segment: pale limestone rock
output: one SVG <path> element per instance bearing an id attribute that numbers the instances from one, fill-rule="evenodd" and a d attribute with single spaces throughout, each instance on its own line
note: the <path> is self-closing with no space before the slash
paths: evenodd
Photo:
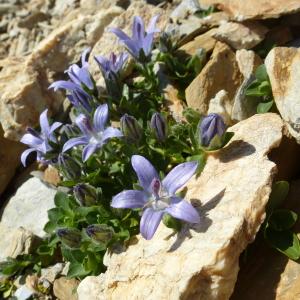
<path id="1" fill-rule="evenodd" d="M 213 35 L 214 38 L 218 40 L 226 43 L 235 49 L 250 49 L 259 44 L 265 37 L 266 32 L 267 33 L 268 29 L 264 26 L 256 22 L 248 22 L 242 23 L 228 22 L 223 24 L 217 29 Z"/>
<path id="2" fill-rule="evenodd" d="M 214 113 L 216 113 L 222 116 L 224 120 L 227 125 L 231 125 L 232 123 L 231 117 L 232 105 L 232 101 L 229 99 L 228 94 L 225 90 L 222 90 L 218 92 L 214 98 L 210 100 L 207 114 Z"/>
<path id="3" fill-rule="evenodd" d="M 57 299 L 64 300 L 77 300 L 78 298 L 76 290 L 79 283 L 79 282 L 76 278 L 69 279 L 65 277 L 59 277 L 61 278 L 55 280 L 53 286 L 53 292 Z M 85 298 L 88 300 L 88 299 L 93 300 L 93 298 Z"/>
<path id="4" fill-rule="evenodd" d="M 95 15 L 80 15 L 75 19 L 56 29 L 34 49 L 31 58 L 33 64 L 38 64 L 54 72 L 63 72 L 70 64 L 78 61 L 83 50 L 88 47 L 92 47 L 102 35 L 106 26 L 110 23 L 113 18 L 119 15 L 123 12 L 123 9 L 119 7 L 112 7 L 105 10 L 101 10 Z"/>
<path id="5" fill-rule="evenodd" d="M 131 36 L 133 16 L 139 16 L 143 19 L 147 26 L 151 18 L 156 15 L 160 15 L 157 25 L 162 31 L 165 26 L 168 18 L 166 10 L 146 4 L 142 1 L 138 1 L 132 3 L 127 10 L 113 20 L 108 26 L 108 28 L 116 27 L 119 28 Z M 109 56 L 112 52 L 119 53 L 125 51 L 123 46 L 119 43 L 117 37 L 113 33 L 106 31 L 102 36 L 97 42 L 94 47 L 92 51 L 89 59 L 90 67 L 90 71 L 94 78 L 98 84 L 103 84 L 102 79 L 103 79 L 98 64 L 95 62 L 94 57 L 96 55 L 100 55 Z M 130 66 L 132 61 L 130 58 L 127 65 L 127 69 L 130 70 Z"/>
<path id="6" fill-rule="evenodd" d="M 229 299 L 234 287 L 239 267 L 239 255 L 254 238 L 265 217 L 265 206 L 268 200 L 274 175 L 276 171 L 276 165 L 268 159 L 267 154 L 274 148 L 279 146 L 282 138 L 283 122 L 277 114 L 270 114 L 256 115 L 229 128 L 235 134 L 232 140 L 224 149 L 208 157 L 205 168 L 198 178 L 193 177 L 187 185 L 186 199 L 190 200 L 198 210 L 202 219 L 199 225 L 184 228 L 179 234 L 175 234 L 161 223 L 152 241 L 147 241 L 138 236 L 136 241 L 133 241 L 126 251 L 118 254 L 113 253 L 108 261 L 109 266 L 106 272 L 98 277 L 89 277 L 80 283 L 78 290 L 79 300 L 90 299 L 145 299 L 150 300 L 155 299 L 190 299 Z M 89 298 L 89 292 L 93 295 Z"/>
<path id="7" fill-rule="evenodd" d="M 216 45 L 217 41 L 212 35 L 217 31 L 213 28 L 205 33 L 198 36 L 193 40 L 187 43 L 180 47 L 177 51 L 179 55 L 183 52 L 191 56 L 195 55 L 199 49 L 205 49 L 206 53 L 211 53 Z"/>
<path id="8" fill-rule="evenodd" d="M 291 135 L 296 138 L 297 142 L 300 143 L 300 108 L 299 93 L 300 71 L 300 49 L 294 48 L 276 47 L 270 51 L 265 60 L 266 67 L 270 80 L 274 99 L 279 112 L 286 123 Z"/>
<path id="9" fill-rule="evenodd" d="M 103 33 L 104 29 L 111 21 L 115 17 L 119 15 L 123 12 L 122 8 L 114 6 L 108 9 L 103 9 L 94 15 L 85 15 L 77 14 L 75 19 L 60 26 L 56 29 L 36 46 L 32 53 L 26 58 L 9 58 L 0 62 L 3 67 L 0 73 L 0 121 L 7 138 L 14 140 L 19 140 L 24 133 L 26 126 L 36 126 L 38 122 L 38 117 L 43 110 L 48 107 L 51 113 L 57 113 L 60 109 L 63 102 L 63 98 L 61 93 L 55 93 L 51 90 L 48 90 L 49 85 L 55 80 L 60 79 L 64 71 L 70 64 L 78 61 L 83 50 L 88 47 L 93 46 Z"/>
<path id="10" fill-rule="evenodd" d="M 257 106 L 260 101 L 260 98 L 250 97 L 245 95 L 247 87 L 255 80 L 254 74 L 258 66 L 264 62 L 261 59 L 254 51 L 242 49 L 236 52 L 236 59 L 241 73 L 243 74 L 244 80 L 243 82 L 237 91 L 234 98 L 232 112 L 231 116 L 232 120 L 239 121 L 246 119 L 255 114 L 257 110 Z"/>
<path id="11" fill-rule="evenodd" d="M 39 117 L 39 115 L 47 106 L 50 112 L 58 111 L 59 108 L 62 102 L 62 98 L 57 94 L 55 94 L 48 90 L 49 83 L 43 69 L 38 70 L 27 59 L 15 58 L 9 58 L 0 62 L 3 67 L 0 73 L 0 88 L 1 92 L 0 99 L 0 120 L 4 133 L 4 137 L 7 138 L 18 141 L 23 134 L 27 126 L 35 126 Z"/>
<path id="12" fill-rule="evenodd" d="M 234 52 L 225 43 L 218 42 L 215 47 L 209 62 L 205 66 L 200 73 L 191 83 L 187 88 L 185 92 L 188 106 L 198 110 L 201 114 L 206 114 L 209 106 L 209 101 L 222 89 L 227 90 L 229 99 L 232 101 L 234 96 L 242 81 L 242 75 L 240 72 L 236 61 Z"/>
<path id="13" fill-rule="evenodd" d="M 17 168 L 20 164 L 20 156 L 22 152 L 25 148 L 21 143 L 9 140 L 4 138 L 3 135 L 3 131 L 0 124 L 0 181 L 0 195 L 5 189 L 8 184 L 13 177 Z"/>
<path id="14" fill-rule="evenodd" d="M 43 238 L 46 234 L 43 230 L 44 225 L 48 222 L 47 210 L 55 207 L 54 201 L 54 197 L 56 193 L 56 190 L 47 186 L 38 179 L 33 177 L 28 180 L 19 188 L 14 196 L 10 198 L 2 212 L 0 221 L 2 225 L 12 228 L 24 227 L 26 229 L 32 231 L 36 235 Z"/>
<path id="15" fill-rule="evenodd" d="M 217 5 L 217 7 L 225 11 L 232 16 L 235 20 L 240 21 L 251 19 L 261 19 L 276 18 L 282 15 L 295 13 L 300 11 L 300 4 L 299 0 L 288 0 L 284 1 L 280 0 L 253 0 L 249 1 L 237 0 L 197 0 L 206 5 Z"/>
<path id="16" fill-rule="evenodd" d="M 18 255 L 25 254 L 29 254 L 37 240 L 32 232 L 22 227 L 14 228 L 10 228 L 0 222 L 0 237 L 1 235 L 0 244 L 0 261 L 4 261 L 8 257 L 16 258 Z"/>

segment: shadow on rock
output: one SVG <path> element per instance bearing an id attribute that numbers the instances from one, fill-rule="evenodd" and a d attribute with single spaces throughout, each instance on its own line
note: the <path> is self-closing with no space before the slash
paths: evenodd
<path id="1" fill-rule="evenodd" d="M 177 235 L 176 241 L 174 242 L 168 251 L 168 252 L 172 252 L 178 249 L 184 241 L 186 239 L 192 238 L 192 236 L 190 232 L 192 230 L 198 233 L 202 233 L 206 232 L 211 225 L 212 224 L 212 220 L 208 217 L 208 212 L 216 207 L 223 197 L 225 193 L 225 189 L 221 191 L 207 202 L 205 204 L 201 205 L 201 200 L 197 199 L 191 199 L 191 202 L 196 209 L 198 210 L 200 217 L 200 223 L 198 224 L 188 224 L 184 225 L 182 229 Z"/>
<path id="2" fill-rule="evenodd" d="M 226 163 L 239 159 L 243 157 L 252 155 L 256 150 L 254 146 L 242 140 L 235 140 L 215 155 L 221 162 Z"/>

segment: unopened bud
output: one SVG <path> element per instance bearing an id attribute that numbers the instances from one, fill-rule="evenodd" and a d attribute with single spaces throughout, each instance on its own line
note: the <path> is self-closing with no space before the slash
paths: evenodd
<path id="1" fill-rule="evenodd" d="M 93 225 L 89 225 L 86 229 L 86 231 L 87 235 L 95 241 L 99 243 L 106 244 L 112 239 L 114 235 L 114 231 L 112 227 L 105 225 L 95 224 Z"/>
<path id="2" fill-rule="evenodd" d="M 73 159 L 72 157 L 65 153 L 61 153 L 58 158 L 58 162 L 60 169 L 64 176 L 65 177 L 69 180 L 75 179 L 80 177 L 81 175 L 81 167 L 78 162 Z"/>
<path id="3" fill-rule="evenodd" d="M 81 233 L 78 229 L 74 228 L 60 228 L 56 230 L 56 231 L 57 236 L 59 237 L 62 243 L 66 246 L 70 248 L 79 248 L 81 243 Z"/>
<path id="4" fill-rule="evenodd" d="M 199 126 L 200 134 L 200 139 L 201 145 L 205 147 L 209 147 L 210 146 L 212 141 L 216 139 L 221 139 L 224 134 L 226 131 L 226 126 L 222 117 L 216 113 L 212 113 L 203 118 L 203 119 Z"/>
<path id="5" fill-rule="evenodd" d="M 82 183 L 81 184 L 77 184 L 73 189 L 74 195 L 79 204 L 83 206 L 91 206 L 96 204 L 97 202 L 97 193 L 96 188 L 88 184 Z"/>
<path id="6" fill-rule="evenodd" d="M 150 124 L 153 131 L 158 141 L 163 142 L 167 137 L 167 126 L 165 118 L 160 114 L 158 113 L 154 113 L 151 119 L 151 123 Z"/>
<path id="7" fill-rule="evenodd" d="M 122 116 L 120 120 L 121 129 L 125 137 L 132 141 L 134 141 L 139 142 L 142 137 L 142 129 L 140 125 L 136 119 L 134 117 L 127 114 L 126 114 Z"/>

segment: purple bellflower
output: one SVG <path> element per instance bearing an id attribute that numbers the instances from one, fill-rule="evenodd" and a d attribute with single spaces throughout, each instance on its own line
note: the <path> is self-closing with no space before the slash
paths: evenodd
<path id="1" fill-rule="evenodd" d="M 159 32 L 159 29 L 155 27 L 157 22 L 158 16 L 155 16 L 151 19 L 146 32 L 143 20 L 139 16 L 135 16 L 133 21 L 132 34 L 131 38 L 125 33 L 121 30 L 117 28 L 110 28 L 110 31 L 114 33 L 120 40 L 124 44 L 128 51 L 132 56 L 138 60 L 143 60 L 144 57 L 148 57 L 151 53 L 153 44 L 154 36 L 155 33 Z"/>
<path id="2" fill-rule="evenodd" d="M 96 56 L 94 57 L 100 68 L 103 75 L 106 80 L 115 80 L 115 79 L 119 74 L 124 64 L 128 58 L 128 55 L 125 53 L 121 53 L 118 57 L 116 54 L 112 53 L 111 54 L 109 58 L 109 59 L 103 56 Z"/>
<path id="3" fill-rule="evenodd" d="M 120 130 L 112 127 L 105 127 L 108 120 L 108 104 L 103 104 L 98 107 L 94 113 L 93 122 L 85 115 L 81 114 L 77 117 L 75 121 L 82 133 L 80 137 L 73 138 L 66 142 L 63 147 L 63 152 L 64 152 L 76 146 L 81 145 L 85 145 L 83 149 L 82 158 L 84 162 L 98 149 L 102 147 L 108 140 L 114 137 L 122 137 L 123 135 Z"/>
<path id="4" fill-rule="evenodd" d="M 50 142 L 56 143 L 56 139 L 53 133 L 58 128 L 63 124 L 59 122 L 54 123 L 50 126 L 48 121 L 47 114 L 48 110 L 46 109 L 41 113 L 40 117 L 40 121 L 41 133 L 40 133 L 35 130 L 31 128 L 27 128 L 27 133 L 21 138 L 20 142 L 21 142 L 29 146 L 30 148 L 24 151 L 21 156 L 21 161 L 24 167 L 26 164 L 26 160 L 28 156 L 31 152 L 37 152 L 37 161 L 44 161 L 44 155 L 48 152 L 52 150 Z"/>
<path id="5" fill-rule="evenodd" d="M 71 65 L 65 72 L 69 75 L 70 81 L 61 80 L 53 82 L 49 87 L 49 89 L 53 88 L 55 92 L 59 89 L 67 90 L 70 94 L 66 95 L 74 107 L 79 108 L 84 108 L 86 111 L 91 112 L 91 107 L 89 103 L 92 99 L 92 98 L 83 88 L 85 85 L 88 89 L 93 90 L 94 88 L 94 84 L 90 74 L 88 70 L 89 65 L 87 61 L 87 56 L 90 51 L 90 47 L 82 52 L 81 61 L 82 67 L 80 67 L 76 64 Z"/>
<path id="6" fill-rule="evenodd" d="M 176 191 L 182 187 L 193 175 L 196 171 L 198 164 L 197 162 L 188 162 L 180 164 L 170 171 L 166 177 L 161 182 L 157 172 L 150 162 L 142 156 L 134 155 L 131 160 L 133 168 L 138 176 L 139 183 L 143 190 L 126 190 L 113 197 L 111 206 L 115 208 L 143 208 L 143 213 L 140 224 L 140 231 L 143 237 L 148 240 L 152 238 L 164 214 L 167 213 L 176 218 L 192 223 L 199 223 L 200 219 L 199 215 L 195 208 L 190 203 L 175 195 Z"/>
<path id="7" fill-rule="evenodd" d="M 210 146 L 211 143 L 216 136 L 220 138 L 223 136 L 226 131 L 226 126 L 222 117 L 216 113 L 212 113 L 203 118 L 203 119 L 199 126 L 200 136 L 200 141 L 202 146 L 206 147 Z"/>

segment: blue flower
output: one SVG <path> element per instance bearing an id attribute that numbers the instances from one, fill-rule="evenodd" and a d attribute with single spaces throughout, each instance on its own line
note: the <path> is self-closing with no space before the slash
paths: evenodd
<path id="1" fill-rule="evenodd" d="M 124 64 L 128 58 L 128 55 L 125 53 L 121 53 L 118 57 L 116 54 L 112 53 L 111 54 L 109 58 L 109 59 L 103 56 L 97 55 L 99 56 L 95 56 L 95 59 L 99 66 L 103 75 L 106 80 L 115 80 L 119 75 L 120 71 L 121 71 Z"/>
<path id="2" fill-rule="evenodd" d="M 155 27 L 157 22 L 158 16 L 154 16 L 150 21 L 150 22 L 146 32 L 145 29 L 143 20 L 139 16 L 135 16 L 133 21 L 132 36 L 131 38 L 125 33 L 121 30 L 117 28 L 111 28 L 110 31 L 114 33 L 120 40 L 125 46 L 130 54 L 139 61 L 143 61 L 145 57 L 149 57 L 151 53 L 153 45 L 154 34 L 160 31 Z"/>
<path id="3" fill-rule="evenodd" d="M 41 133 L 40 133 L 35 130 L 31 128 L 27 128 L 27 133 L 21 138 L 20 142 L 21 142 L 29 146 L 30 148 L 24 151 L 21 156 L 21 161 L 24 166 L 26 166 L 26 160 L 28 156 L 31 152 L 37 152 L 37 161 L 44 161 L 44 157 L 47 152 L 53 150 L 49 142 L 55 143 L 57 142 L 53 132 L 63 124 L 59 122 L 54 123 L 50 126 L 48 121 L 47 114 L 48 110 L 47 109 L 41 113 L 40 117 L 40 121 Z"/>
<path id="4" fill-rule="evenodd" d="M 81 109 L 82 108 L 89 112 L 92 110 L 90 104 L 92 97 L 85 91 L 83 87 L 87 87 L 90 91 L 94 89 L 94 84 L 91 76 L 88 70 L 89 66 L 87 60 L 87 56 L 90 51 L 90 47 L 83 52 L 81 58 L 81 62 L 82 66 L 80 67 L 76 64 L 71 65 L 65 72 L 69 75 L 70 81 L 61 80 L 53 82 L 49 87 L 49 89 L 52 88 L 56 91 L 59 89 L 63 89 L 68 91 L 69 93 L 67 96 L 70 101 L 74 107 Z"/>
<path id="5" fill-rule="evenodd" d="M 182 187 L 193 175 L 197 171 L 198 162 L 188 162 L 180 164 L 170 171 L 166 177 L 161 181 L 157 172 L 150 162 L 142 156 L 134 155 L 131 160 L 133 168 L 138 176 L 139 183 L 143 190 L 126 190 L 113 197 L 111 206 L 115 208 L 142 208 L 144 209 L 140 224 L 140 231 L 143 237 L 148 240 L 152 238 L 164 214 L 167 213 L 176 218 L 192 223 L 199 223 L 200 219 L 199 215 L 195 208 L 190 203 L 175 195 L 176 191 Z"/>
<path id="6" fill-rule="evenodd" d="M 114 137 L 121 137 L 123 136 L 120 130 L 112 127 L 104 128 L 108 120 L 108 104 L 103 104 L 98 107 L 94 113 L 93 122 L 86 116 L 81 114 L 77 117 L 75 122 L 81 131 L 82 135 L 78 137 L 71 139 L 64 144 L 63 148 L 63 152 L 64 152 L 76 146 L 80 145 L 84 145 L 82 156 L 82 160 L 85 161 L 98 149 L 102 147 L 108 140 Z"/>

